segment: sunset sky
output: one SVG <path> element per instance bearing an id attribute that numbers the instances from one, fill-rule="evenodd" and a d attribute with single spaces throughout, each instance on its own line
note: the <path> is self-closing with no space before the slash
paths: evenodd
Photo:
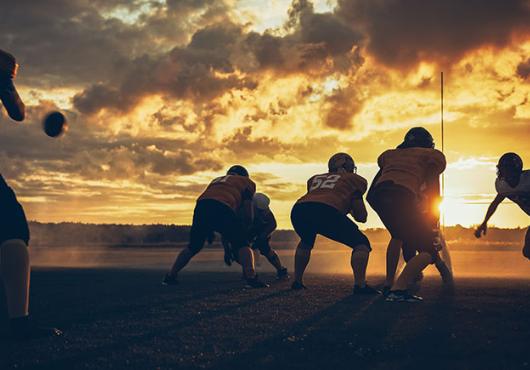
<path id="1" fill-rule="evenodd" d="M 291 228 L 288 215 L 295 200 L 304 193 L 307 177 L 325 171 L 328 157 L 339 150 L 349 152 L 358 163 L 359 173 L 370 181 L 375 174 L 378 154 L 399 144 L 409 127 L 426 126 L 440 145 L 440 70 L 445 72 L 445 151 L 449 164 L 446 173 L 446 224 L 472 225 L 481 222 L 488 203 L 494 198 L 495 161 L 505 151 L 516 151 L 530 168 L 530 0 L 340 0 L 336 1 L 226 0 L 16 0 L 0 0 L 0 48 L 14 54 L 21 66 L 16 82 L 29 114 L 23 125 L 11 122 L 3 109 L 0 113 L 0 171 L 16 192 L 30 219 L 46 222 L 71 221 L 106 223 L 190 223 L 195 199 L 213 177 L 223 174 L 232 163 L 246 165 L 261 192 L 268 193 L 281 228 Z M 68 134 L 58 140 L 45 137 L 40 122 L 48 110 L 63 110 L 70 123 Z M 528 226 L 528 215 L 506 200 L 490 223 L 505 227 Z M 382 226 L 377 216 L 371 211 L 366 227 Z"/>

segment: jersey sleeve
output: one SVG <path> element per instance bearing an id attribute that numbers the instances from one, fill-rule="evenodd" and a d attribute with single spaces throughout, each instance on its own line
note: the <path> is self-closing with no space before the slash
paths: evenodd
<path id="1" fill-rule="evenodd" d="M 433 150 L 428 156 L 427 160 L 429 165 L 429 169 L 431 169 L 433 173 L 438 174 L 440 174 L 445 170 L 446 166 L 446 160 L 445 155 L 441 152 L 437 150 Z"/>
<path id="2" fill-rule="evenodd" d="M 23 121 L 25 117 L 25 106 L 20 97 L 15 87 L 11 78 L 0 73 L 0 99 L 7 111 L 10 117 L 14 120 L 19 121 Z"/>
<path id="3" fill-rule="evenodd" d="M 385 157 L 388 151 L 383 152 L 380 156 L 379 156 L 377 161 L 379 168 L 383 168 L 385 159 Z"/>
<path id="4" fill-rule="evenodd" d="M 242 199 L 245 200 L 252 200 L 254 195 L 256 191 L 256 186 L 254 182 L 252 180 L 248 179 L 248 183 L 247 185 L 244 189 L 242 193 Z"/>
<path id="5" fill-rule="evenodd" d="M 311 177 L 311 178 L 307 180 L 306 188 L 307 192 L 309 192 L 313 181 L 314 176 Z"/>
<path id="6" fill-rule="evenodd" d="M 349 181 L 351 185 L 355 190 L 354 191 L 354 199 L 357 199 L 362 198 L 363 194 L 366 192 L 367 188 L 367 180 L 360 176 L 355 174 L 352 174 Z"/>

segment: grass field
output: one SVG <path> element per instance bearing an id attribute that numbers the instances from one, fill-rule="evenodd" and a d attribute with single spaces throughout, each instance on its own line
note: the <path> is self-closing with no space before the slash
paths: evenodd
<path id="1" fill-rule="evenodd" d="M 362 369 L 530 369 L 530 280 L 512 277 L 459 277 L 455 291 L 445 290 L 437 277 L 431 275 L 424 280 L 421 291 L 426 301 L 420 304 L 388 303 L 381 297 L 356 297 L 351 295 L 351 276 L 341 273 L 322 273 L 320 264 L 328 257 L 316 255 L 306 280 L 309 290 L 300 292 L 289 291 L 289 283 L 273 283 L 269 289 L 244 290 L 237 268 L 221 272 L 207 255 L 181 274 L 181 286 L 167 287 L 159 285 L 164 271 L 156 268 L 36 268 L 32 275 L 32 310 L 36 318 L 60 327 L 66 332 L 63 338 L 44 339 L 22 344 L 1 343 L 1 368 L 32 369 L 190 369 L 194 368 L 245 369 L 331 369 L 335 368 Z M 274 273 L 262 272 L 263 280 L 274 281 Z M 381 282 L 382 276 L 371 276 L 372 283 Z M 0 331 L 5 332 L 6 324 L 3 320 Z"/>

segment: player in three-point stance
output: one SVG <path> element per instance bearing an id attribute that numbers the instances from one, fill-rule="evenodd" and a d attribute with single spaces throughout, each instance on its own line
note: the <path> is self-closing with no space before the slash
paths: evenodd
<path id="1" fill-rule="evenodd" d="M 356 174 L 356 166 L 351 156 L 345 153 L 337 153 L 331 157 L 328 163 L 328 172 L 311 177 L 307 183 L 307 194 L 300 198 L 293 207 L 291 214 L 291 219 L 294 229 L 301 239 L 297 247 L 295 257 L 295 275 L 292 289 L 297 290 L 306 288 L 303 282 L 303 274 L 309 262 L 317 234 L 321 235 L 346 245 L 352 248 L 351 261 L 354 277 L 354 294 L 376 294 L 380 292 L 366 284 L 366 269 L 371 248 L 370 243 L 366 236 L 359 230 L 357 226 L 347 215 L 351 214 L 356 221 L 366 222 L 367 212 L 363 200 L 363 195 L 367 188 L 367 181 L 362 177 Z"/>
<path id="2" fill-rule="evenodd" d="M 277 253 L 270 245 L 271 234 L 276 230 L 277 224 L 276 220 L 270 206 L 270 200 L 268 196 L 262 193 L 256 193 L 253 198 L 252 204 L 253 208 L 253 220 L 249 230 L 247 239 L 251 244 L 254 251 L 258 250 L 269 262 L 276 270 L 278 280 L 287 280 L 289 277 L 287 268 L 283 266 Z M 226 238 L 223 238 L 222 241 L 225 251 L 224 261 L 229 266 L 233 260 L 237 261 L 237 256 L 234 255 L 234 251 Z"/>
<path id="3" fill-rule="evenodd" d="M 499 204 L 506 198 L 510 199 L 515 203 L 528 215 L 530 215 L 530 170 L 523 170 L 523 163 L 521 157 L 515 153 L 509 152 L 501 156 L 497 165 L 497 178 L 495 184 L 497 195 L 489 206 L 483 223 L 476 229 L 475 236 L 479 238 L 487 233 L 487 223 L 496 210 Z M 524 245 L 522 252 L 527 259 L 530 259 L 530 226 L 526 233 Z"/>
<path id="4" fill-rule="evenodd" d="M 0 174 L 0 274 L 5 291 L 9 318 L 10 318 L 10 336 L 16 340 L 25 340 L 43 336 L 63 334 L 57 329 L 40 327 L 32 320 L 29 314 L 30 266 L 30 258 L 28 247 L 30 236 L 28 225 L 24 211 L 17 199 L 14 192 L 7 184 Z M 25 117 L 25 106 L 18 93 L 13 82 L 17 74 L 18 66 L 14 57 L 5 51 L 0 50 L 0 99 L 7 111 L 10 118 L 16 121 L 23 121 Z"/>
<path id="5" fill-rule="evenodd" d="M 428 265 L 436 262 L 439 258 L 440 242 L 437 215 L 425 215 L 421 205 L 422 187 L 436 188 L 441 173 L 445 170 L 446 164 L 445 155 L 434 148 L 434 141 L 430 133 L 422 127 L 417 127 L 408 131 L 402 144 L 396 149 L 388 150 L 381 154 L 378 159 L 379 171 L 373 181 L 372 187 L 368 201 L 379 216 L 393 238 L 403 242 L 404 254 L 413 255 L 398 278 L 393 284 L 387 297 L 387 301 L 422 301 L 421 297 L 414 296 L 407 291 L 407 287 L 411 285 Z"/>
<path id="6" fill-rule="evenodd" d="M 247 232 L 252 222 L 252 200 L 256 190 L 256 185 L 249 177 L 248 171 L 240 165 L 234 165 L 228 170 L 226 175 L 217 178 L 212 181 L 198 199 L 195 207 L 191 229 L 189 245 L 180 252 L 170 271 L 163 280 L 163 285 L 178 285 L 177 275 L 203 247 L 206 240 L 214 231 L 219 232 L 231 245 L 234 250 L 243 269 L 243 275 L 249 287 L 258 288 L 267 287 L 267 285 L 259 280 L 255 271 L 253 255 L 246 238 Z"/>

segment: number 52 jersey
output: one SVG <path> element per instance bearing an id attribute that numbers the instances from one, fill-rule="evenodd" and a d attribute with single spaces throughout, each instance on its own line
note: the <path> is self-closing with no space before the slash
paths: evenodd
<path id="1" fill-rule="evenodd" d="M 367 180 L 357 174 L 351 173 L 326 173 L 313 176 L 307 181 L 307 194 L 300 198 L 296 203 L 311 202 L 322 203 L 330 206 L 336 209 L 343 214 L 348 214 L 352 209 L 354 200 L 361 199 L 367 188 Z"/>

